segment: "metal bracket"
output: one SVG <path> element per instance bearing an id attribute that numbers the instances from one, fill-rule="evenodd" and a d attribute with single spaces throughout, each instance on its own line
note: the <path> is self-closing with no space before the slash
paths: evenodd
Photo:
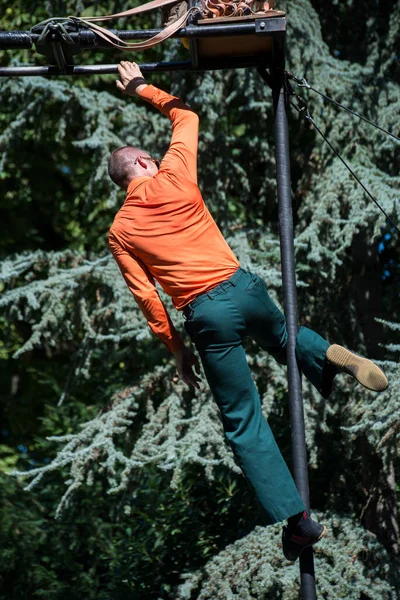
<path id="1" fill-rule="evenodd" d="M 285 19 L 279 18 L 274 18 L 269 17 L 265 18 L 259 18 L 255 19 L 255 35 L 265 35 L 270 36 L 273 31 L 274 34 L 279 33 L 285 34 L 286 29 L 286 24 L 281 22 L 286 20 Z"/>
<path id="2" fill-rule="evenodd" d="M 72 39 L 70 33 L 77 33 L 77 27 L 67 19 L 50 19 L 37 25 L 32 28 L 32 33 L 40 33 L 39 37 L 35 43 L 36 51 L 40 54 L 45 55 L 48 59 L 50 66 L 57 66 L 61 74 L 66 74 L 69 67 L 74 66 L 73 56 L 81 51 L 80 44 Z"/>
<path id="3" fill-rule="evenodd" d="M 294 75 L 290 72 L 289 71 L 285 71 L 285 76 L 286 74 L 287 79 L 295 81 L 295 83 L 297 83 L 299 87 L 304 87 L 308 89 L 311 89 L 311 87 L 307 82 L 305 78 L 299 78 Z"/>

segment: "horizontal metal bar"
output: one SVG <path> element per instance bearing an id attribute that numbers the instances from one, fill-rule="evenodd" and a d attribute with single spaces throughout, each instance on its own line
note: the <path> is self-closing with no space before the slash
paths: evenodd
<path id="1" fill-rule="evenodd" d="M 206 25 L 191 25 L 181 29 L 172 36 L 175 38 L 191 38 L 222 37 L 234 35 L 252 35 L 256 34 L 255 20 L 250 22 L 226 23 L 222 23 Z M 40 34 L 34 33 L 27 31 L 0 31 L 0 49 L 30 49 L 37 41 Z M 110 48 L 110 46 L 89 29 L 82 28 L 77 32 L 70 32 L 70 36 L 74 42 L 80 45 L 82 49 L 88 49 L 93 47 L 100 48 Z M 159 33 L 163 29 L 157 28 L 158 29 L 136 30 L 126 30 L 120 31 L 113 29 L 109 30 L 119 36 L 123 41 L 147 39 Z M 264 22 L 265 25 L 262 30 L 263 35 L 271 35 L 280 34 L 286 31 L 286 17 L 258 19 L 256 21 Z"/>
<path id="2" fill-rule="evenodd" d="M 27 31 L 0 31 L 0 49 L 31 49 L 33 41 L 31 32 Z"/>
<path id="3" fill-rule="evenodd" d="M 0 77 L 19 76 L 55 76 L 64 75 L 56 66 L 24 66 L 22 67 L 0 67 Z M 65 75 L 107 74 L 118 74 L 117 64 L 105 64 L 103 65 L 81 65 L 67 66 Z M 146 63 L 139 66 L 143 72 L 160 71 L 158 72 L 191 69 L 191 61 L 181 61 L 183 62 L 159 63 Z"/>
<path id="4" fill-rule="evenodd" d="M 264 61 L 259 57 L 231 58 L 229 57 L 224 59 L 213 59 L 209 61 L 203 61 L 197 68 L 193 68 L 191 61 L 162 62 L 144 63 L 139 66 L 143 73 L 174 71 L 188 70 L 193 71 L 218 70 L 234 68 L 241 68 L 257 66 Z M 82 75 L 105 74 L 118 74 L 117 64 L 107 64 L 103 65 L 75 65 L 66 67 L 66 73 L 62 73 L 56 66 L 33 66 L 11 67 L 0 67 L 0 77 L 21 76 L 56 76 L 73 75 L 77 76 Z"/>

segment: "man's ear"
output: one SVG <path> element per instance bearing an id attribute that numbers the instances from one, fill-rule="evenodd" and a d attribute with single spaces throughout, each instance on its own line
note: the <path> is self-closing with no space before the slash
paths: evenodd
<path id="1" fill-rule="evenodd" d="M 145 161 L 144 161 L 139 157 L 138 156 L 137 160 L 141 167 L 145 168 L 146 170 L 148 167 L 148 166 Z"/>

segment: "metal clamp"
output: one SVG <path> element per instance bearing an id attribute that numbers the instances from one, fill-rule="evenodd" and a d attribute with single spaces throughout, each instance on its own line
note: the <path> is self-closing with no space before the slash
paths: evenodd
<path id="1" fill-rule="evenodd" d="M 301 114 L 301 113 L 305 113 L 307 119 L 309 116 L 308 106 L 305 100 L 296 94 L 294 94 L 295 98 L 296 98 L 296 102 L 290 99 L 289 100 L 290 105 Z"/>
<path id="2" fill-rule="evenodd" d="M 277 18 L 265 17 L 267 18 L 255 18 L 255 35 L 271 35 L 272 32 L 277 33 L 285 33 L 286 29 L 286 19 L 282 19 L 281 17 Z M 279 24 L 278 30 L 277 28 L 277 24 Z"/>
<path id="3" fill-rule="evenodd" d="M 77 31 L 77 27 L 69 19 L 61 18 L 52 18 L 35 25 L 31 30 L 32 33 L 40 33 L 39 37 L 35 43 L 36 51 L 40 54 L 45 55 L 48 59 L 50 66 L 55 65 L 58 67 L 60 73 L 65 74 L 68 72 L 68 67 L 73 67 L 73 55 L 80 52 L 80 43 L 75 43 L 70 34 Z"/>
<path id="4" fill-rule="evenodd" d="M 307 82 L 305 78 L 299 78 L 295 76 L 295 75 L 288 71 L 285 71 L 285 75 L 286 75 L 288 79 L 295 81 L 295 83 L 297 83 L 299 87 L 304 87 L 308 89 L 312 88 L 311 87 Z"/>

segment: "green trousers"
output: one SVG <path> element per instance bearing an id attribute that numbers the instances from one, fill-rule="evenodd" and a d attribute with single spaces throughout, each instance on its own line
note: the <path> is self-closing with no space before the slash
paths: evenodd
<path id="1" fill-rule="evenodd" d="M 200 295 L 184 308 L 185 327 L 199 354 L 209 386 L 220 410 L 225 434 L 234 454 L 236 461 L 254 491 L 267 525 L 281 521 L 305 509 L 292 477 L 276 443 L 272 432 L 262 413 L 260 397 L 251 376 L 243 345 L 243 339 L 248 336 L 281 363 L 285 364 L 287 336 L 285 317 L 270 298 L 263 280 L 257 275 L 239 268 L 232 277 L 206 293 Z M 302 327 L 298 333 L 296 349 L 297 360 L 301 371 L 326 398 L 329 394 L 335 373 L 326 362 L 325 357 L 329 343 L 312 330 Z"/>

